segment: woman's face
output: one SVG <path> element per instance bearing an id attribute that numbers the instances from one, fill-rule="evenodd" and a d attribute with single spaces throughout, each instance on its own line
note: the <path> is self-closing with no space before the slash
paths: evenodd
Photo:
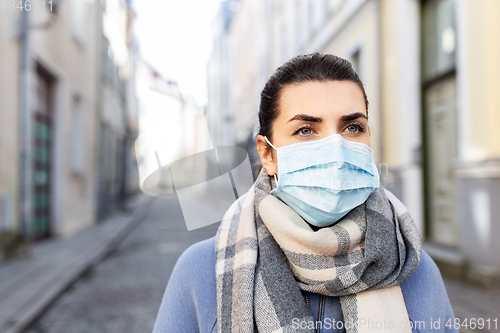
<path id="1" fill-rule="evenodd" d="M 368 129 L 367 111 L 362 90 L 356 83 L 349 81 L 332 81 L 322 82 L 309 81 L 286 86 L 282 89 L 279 101 L 279 116 L 274 120 L 272 138 L 268 138 L 273 145 L 277 148 L 300 142 L 319 140 L 335 134 L 340 134 L 347 140 L 358 142 L 370 146 L 370 135 Z M 263 165 L 269 175 L 273 175 L 278 172 L 276 151 L 269 147 L 263 136 L 259 135 L 256 140 L 258 151 Z"/>

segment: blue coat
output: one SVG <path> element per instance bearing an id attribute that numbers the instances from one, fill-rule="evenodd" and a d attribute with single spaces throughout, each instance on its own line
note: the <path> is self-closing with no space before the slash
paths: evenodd
<path id="1" fill-rule="evenodd" d="M 217 333 L 217 316 L 215 262 L 215 236 L 204 241 L 194 244 L 181 255 L 174 268 L 164 294 L 154 328 L 154 333 L 178 332 L 187 333 L 193 332 L 208 333 Z M 410 320 L 413 324 L 412 332 L 459 332 L 453 328 L 454 316 L 439 270 L 431 258 L 423 251 L 421 261 L 415 272 L 400 284 Z M 336 330 L 334 321 L 342 321 L 343 317 L 338 297 L 330 297 L 309 293 L 309 304 L 315 321 L 317 320 L 320 297 L 322 304 L 322 323 L 320 332 L 326 333 L 335 332 L 343 332 L 343 330 Z"/>

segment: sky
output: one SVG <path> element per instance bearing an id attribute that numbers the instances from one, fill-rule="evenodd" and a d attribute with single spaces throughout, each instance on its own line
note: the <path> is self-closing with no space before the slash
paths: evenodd
<path id="1" fill-rule="evenodd" d="M 211 30 L 211 23 L 218 9 L 220 0 L 134 0 L 134 7 L 138 15 L 136 25 L 137 38 L 139 39 L 142 56 L 166 78 L 177 82 L 183 94 L 187 96 L 191 95 L 200 106 L 206 105 L 207 101 L 206 72 L 206 65 L 210 56 L 212 39 Z"/>

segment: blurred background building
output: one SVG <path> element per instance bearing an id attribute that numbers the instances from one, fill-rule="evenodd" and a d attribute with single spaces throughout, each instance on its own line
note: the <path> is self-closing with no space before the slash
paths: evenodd
<path id="1" fill-rule="evenodd" d="M 397 195 L 408 207 L 419 228 L 425 243 L 424 247 L 446 273 L 486 285 L 498 283 L 500 276 L 500 243 L 495 241 L 500 235 L 500 210 L 494 202 L 500 202 L 500 131 L 495 130 L 500 122 L 500 62 L 500 38 L 500 1 L 438 0 L 228 0 L 222 2 L 213 24 L 213 50 L 208 66 L 209 100 L 206 113 L 214 143 L 228 145 L 240 145 L 252 152 L 257 128 L 257 116 L 260 93 L 267 79 L 279 65 L 296 55 L 316 51 L 334 54 L 350 60 L 364 82 L 370 103 L 369 111 L 373 150 L 378 161 L 383 184 Z"/>
<path id="2" fill-rule="evenodd" d="M 97 189 L 98 193 L 98 216 L 103 217 L 110 213 L 117 202 L 122 202 L 128 194 L 138 189 L 138 176 L 134 154 L 134 143 L 138 133 L 138 101 L 135 93 L 136 89 L 135 74 L 139 56 L 139 47 L 134 35 L 134 24 L 135 14 L 131 8 L 129 2 L 117 1 L 101 1 L 102 13 L 99 17 L 100 51 L 99 79 L 97 85 L 99 127 L 98 136 L 99 140 L 98 151 Z"/>
<path id="3" fill-rule="evenodd" d="M 425 248 L 447 273 L 485 284 L 500 280 L 500 243 L 494 241 L 500 234 L 500 210 L 495 203 L 500 201 L 500 132 L 494 127 L 500 123 L 500 65 L 497 60 L 500 56 L 500 1 L 491 0 L 222 0 L 212 26 L 212 54 L 208 63 L 208 106 L 199 107 L 174 81 L 164 78 L 156 68 L 141 58 L 135 30 L 136 16 L 130 0 L 53 0 L 51 4 L 36 0 L 32 11 L 0 10 L 0 200 L 0 261 L 13 253 L 16 247 L 31 241 L 72 235 L 102 218 L 142 186 L 145 179 L 157 169 L 178 159 L 221 146 L 237 145 L 247 149 L 254 163 L 259 161 L 254 149 L 260 93 L 266 81 L 278 66 L 296 55 L 315 51 L 335 54 L 350 60 L 364 82 L 370 103 L 369 110 L 373 147 L 384 185 L 407 205 L 425 240 Z M 198 163 L 184 171 L 188 178 L 204 166 Z"/>
<path id="4" fill-rule="evenodd" d="M 373 148 L 384 185 L 407 205 L 422 235 L 425 250 L 435 259 L 444 274 L 486 286 L 500 286 L 500 207 L 500 134 L 496 127 L 500 124 L 500 0 L 220 0 L 173 1 L 93 0 L 0 0 L 0 332 L 32 324 L 36 332 L 78 331 L 96 327 L 112 332 L 151 331 L 167 280 L 178 257 L 190 244 L 212 236 L 218 229 L 214 224 L 235 198 L 251 186 L 251 174 L 243 147 L 249 154 L 254 167 L 260 162 L 255 150 L 260 92 L 277 67 L 296 55 L 318 51 L 338 55 L 351 61 L 366 86 Z M 498 291 L 483 291 L 472 284 L 444 279 L 457 318 L 498 318 Z M 209 17 L 213 17 L 210 59 L 206 37 Z M 68 288 L 83 275 L 87 277 L 81 287 Z M 158 197 L 154 199 L 131 195 L 139 191 Z M 64 294 L 56 307 L 46 316 L 48 307 Z M 209 96 L 203 88 L 205 62 Z M 41 315 L 44 324 L 33 323 Z"/>
<path id="5" fill-rule="evenodd" d="M 137 65 L 136 78 L 136 89 L 138 98 L 139 114 L 139 136 L 136 142 L 136 153 L 139 176 L 139 185 L 142 191 L 155 195 L 161 193 L 173 193 L 172 181 L 168 165 L 175 161 L 204 151 L 213 148 L 204 115 L 204 108 L 199 106 L 188 94 L 183 94 L 176 82 L 163 77 L 161 73 L 144 59 L 140 58 Z M 195 171 L 202 178 L 199 182 L 205 181 L 206 171 L 203 164 L 196 164 L 184 170 L 183 177 L 190 179 L 196 178 Z M 163 166 L 167 166 L 161 173 L 161 178 L 145 183 L 146 179 Z"/>
<path id="6" fill-rule="evenodd" d="M 96 1 L 71 0 L 46 2 L 37 1 L 23 2 L 25 6 L 31 5 L 30 10 L 0 10 L 0 159 L 2 163 L 0 170 L 0 261 L 14 252 L 17 245 L 48 238 L 71 235 L 96 222 L 98 217 L 103 215 L 128 195 L 138 189 L 138 178 L 133 150 L 133 143 L 138 132 L 137 109 L 134 78 L 137 48 L 133 33 L 134 15 L 129 1 L 118 0 Z"/>

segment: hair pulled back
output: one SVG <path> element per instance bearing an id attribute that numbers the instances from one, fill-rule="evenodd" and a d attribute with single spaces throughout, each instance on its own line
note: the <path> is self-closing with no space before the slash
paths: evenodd
<path id="1" fill-rule="evenodd" d="M 269 79 L 261 93 L 259 113 L 259 134 L 271 138 L 272 136 L 272 126 L 279 113 L 279 101 L 280 95 L 284 87 L 291 84 L 312 81 L 320 82 L 333 81 L 351 81 L 356 83 L 362 91 L 364 96 L 366 108 L 368 111 L 368 101 L 363 84 L 349 61 L 331 54 L 311 53 L 313 54 L 301 55 L 293 58 L 279 67 Z"/>

